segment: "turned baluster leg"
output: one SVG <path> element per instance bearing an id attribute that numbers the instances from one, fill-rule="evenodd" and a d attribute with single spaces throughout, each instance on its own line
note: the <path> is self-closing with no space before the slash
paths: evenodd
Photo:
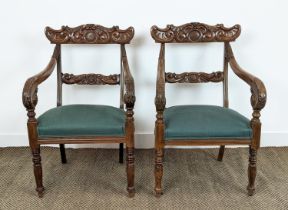
<path id="1" fill-rule="evenodd" d="M 130 197 L 134 197 L 135 193 L 134 180 L 134 173 L 135 169 L 134 164 L 134 147 L 126 147 L 126 151 L 127 157 L 126 155 L 127 171 L 127 176 L 128 182 L 127 189 L 129 196 Z"/>
<path id="2" fill-rule="evenodd" d="M 41 162 L 40 149 L 40 145 L 39 145 L 35 148 L 31 148 L 33 158 L 32 158 L 34 170 L 34 174 L 36 182 L 36 190 L 38 193 L 38 195 L 40 198 L 43 197 L 44 189 L 43 184 L 42 167 Z"/>
<path id="3" fill-rule="evenodd" d="M 37 122 L 35 115 L 34 109 L 27 109 L 28 111 L 28 117 L 29 117 L 27 125 L 28 129 L 29 143 L 31 149 L 34 172 L 35 179 L 36 183 L 36 192 L 37 190 L 39 198 L 43 197 L 44 189 L 43 184 L 42 169 L 40 151 L 40 145 L 36 142 L 38 141 Z M 35 97 L 34 102 L 36 105 L 37 101 L 37 97 Z"/>
<path id="4" fill-rule="evenodd" d="M 162 190 L 162 186 L 163 168 L 163 148 L 160 148 L 155 150 L 155 169 L 154 174 L 155 172 L 155 189 L 156 197 L 159 197 L 163 194 Z"/>
<path id="5" fill-rule="evenodd" d="M 160 197 L 163 194 L 162 189 L 162 184 L 163 170 L 163 166 L 164 148 L 164 142 L 163 144 L 164 138 L 163 132 L 164 134 L 164 126 L 163 122 L 162 115 L 158 115 L 158 119 L 156 120 L 155 127 L 155 167 L 154 171 L 155 181 L 155 189 L 156 197 Z"/>
<path id="6" fill-rule="evenodd" d="M 225 149 L 225 145 L 221 145 L 219 151 L 217 160 L 220 161 L 224 160 L 223 159 Z"/>
<path id="7" fill-rule="evenodd" d="M 249 183 L 247 187 L 248 193 L 249 197 L 250 196 L 254 195 L 255 191 L 255 182 L 257 170 L 256 166 L 257 158 L 257 150 L 252 148 L 250 145 L 249 150 L 249 158 L 248 175 L 248 179 Z"/>
<path id="8" fill-rule="evenodd" d="M 257 151 L 260 146 L 261 125 L 260 119 L 259 121 L 260 114 L 259 110 L 254 110 L 253 114 L 253 118 L 251 121 L 251 125 L 253 134 L 252 143 L 249 147 L 249 156 L 248 175 L 248 180 L 249 182 L 247 187 L 248 193 L 249 197 L 250 196 L 254 195 L 255 191 L 255 182 L 257 170 L 256 163 L 257 165 Z"/>
<path id="9" fill-rule="evenodd" d="M 134 129 L 135 131 L 134 125 L 133 110 L 128 108 L 127 112 L 126 113 L 127 117 L 126 122 L 126 139 L 127 137 L 126 144 L 126 163 L 127 179 L 128 183 L 127 188 L 129 198 L 130 197 L 134 197 L 135 194 L 134 179 L 135 168 L 134 163 L 135 158 L 134 155 Z"/>

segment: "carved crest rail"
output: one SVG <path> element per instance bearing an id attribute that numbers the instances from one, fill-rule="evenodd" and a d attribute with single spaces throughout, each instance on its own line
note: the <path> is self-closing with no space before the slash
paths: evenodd
<path id="1" fill-rule="evenodd" d="M 218 24 L 214 26 L 209 25 L 202 23 L 193 22 L 189 23 L 179 26 L 169 25 L 162 29 L 156 26 L 155 25 L 151 27 L 151 35 L 153 39 L 157 42 L 162 43 L 173 43 L 173 42 L 177 43 L 210 42 L 225 42 L 234 41 L 240 35 L 241 31 L 241 26 L 237 24 L 232 27 L 227 28 L 222 24 Z"/>
<path id="2" fill-rule="evenodd" d="M 50 41 L 51 43 L 58 44 L 125 44 L 129 44 L 134 35 L 134 28 L 130 27 L 124 30 L 120 29 L 117 25 L 110 28 L 105 27 L 100 25 L 90 24 L 86 24 L 73 28 L 68 27 L 70 26 L 62 26 L 60 30 L 56 30 L 46 26 L 45 32 L 46 36 Z"/>

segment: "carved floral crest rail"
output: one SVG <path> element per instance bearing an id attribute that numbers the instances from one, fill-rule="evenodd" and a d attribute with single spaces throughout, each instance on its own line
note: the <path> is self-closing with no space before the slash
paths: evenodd
<path id="1" fill-rule="evenodd" d="M 214 26 L 209 25 L 201 23 L 194 22 L 192 23 L 188 23 L 180 26 L 168 25 L 162 29 L 154 25 L 151 29 L 151 35 L 153 39 L 157 42 L 162 43 L 173 43 L 173 42 L 177 43 L 198 42 L 225 42 L 234 41 L 239 36 L 241 32 L 241 28 L 238 24 L 228 28 L 222 24 L 218 24 Z"/>
<path id="2" fill-rule="evenodd" d="M 134 35 L 134 30 L 132 26 L 124 30 L 120 29 L 117 25 L 110 28 L 105 27 L 100 25 L 90 24 L 84 24 L 86 25 L 81 25 L 77 27 L 71 28 L 68 26 L 62 26 L 60 30 L 56 30 L 46 26 L 45 32 L 46 36 L 50 41 L 51 43 L 60 44 L 129 44 L 132 39 Z"/>

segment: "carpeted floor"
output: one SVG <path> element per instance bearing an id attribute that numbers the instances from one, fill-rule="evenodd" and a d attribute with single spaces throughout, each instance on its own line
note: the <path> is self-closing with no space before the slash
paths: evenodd
<path id="1" fill-rule="evenodd" d="M 256 182 L 256 193 L 252 198 L 246 195 L 247 178 L 248 148 L 226 149 L 223 162 L 216 161 L 217 149 L 174 150 L 166 150 L 165 155 L 163 184 L 164 188 L 164 195 L 159 199 L 155 198 L 153 192 L 154 183 L 153 168 L 153 160 L 154 154 L 153 150 L 136 150 L 136 174 L 135 178 L 136 194 L 134 198 L 127 198 L 126 187 L 125 165 L 117 163 L 118 150 L 98 149 L 67 149 L 68 164 L 62 165 L 60 161 L 60 156 L 57 148 L 43 147 L 42 152 L 45 191 L 44 198 L 39 199 L 36 193 L 30 152 L 29 148 L 0 148 L 0 209 L 23 209 L 27 210 L 42 209 L 174 209 L 288 209 L 288 148 L 261 148 L 258 157 L 258 172 Z"/>

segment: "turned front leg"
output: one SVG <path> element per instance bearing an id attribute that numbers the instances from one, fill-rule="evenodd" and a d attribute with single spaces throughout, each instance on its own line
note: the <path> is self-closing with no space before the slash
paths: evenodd
<path id="1" fill-rule="evenodd" d="M 126 163 L 127 179 L 128 183 L 127 188 L 129 198 L 130 197 L 134 197 L 135 193 L 134 180 L 135 167 L 134 162 L 135 159 L 134 154 L 134 132 L 135 130 L 134 125 L 133 110 L 128 108 L 127 112 L 126 113 L 127 116 L 126 121 Z"/>
<path id="2" fill-rule="evenodd" d="M 34 170 L 34 174 L 36 182 L 36 190 L 38 193 L 38 195 L 40 198 L 43 197 L 44 191 L 43 183 L 42 168 L 40 152 L 40 146 L 36 146 L 38 147 L 34 149 L 32 148 L 31 147 L 33 158 L 32 158 Z"/>
<path id="3" fill-rule="evenodd" d="M 157 119 L 155 125 L 155 166 L 154 170 L 155 182 L 155 189 L 156 197 L 160 197 L 163 194 L 162 189 L 162 184 L 163 170 L 163 166 L 164 146 L 164 124 L 162 116 L 164 116 L 161 114 L 157 114 Z"/>
<path id="4" fill-rule="evenodd" d="M 163 193 L 162 190 L 162 186 L 163 168 L 163 148 L 159 148 L 155 150 L 155 167 L 154 171 L 155 179 L 155 189 L 156 197 L 160 197 Z"/>
<path id="5" fill-rule="evenodd" d="M 128 181 L 127 190 L 129 194 L 129 197 L 134 197 L 135 193 L 134 180 L 134 173 L 135 169 L 134 162 L 135 158 L 134 157 L 134 147 L 126 147 L 126 155 L 127 173 L 127 177 Z"/>
<path id="6" fill-rule="evenodd" d="M 257 150 L 253 148 L 250 145 L 249 150 L 249 158 L 248 175 L 248 180 L 249 182 L 247 187 L 248 193 L 249 197 L 250 196 L 254 195 L 255 191 L 255 182 L 257 170 L 256 166 L 257 160 Z"/>

